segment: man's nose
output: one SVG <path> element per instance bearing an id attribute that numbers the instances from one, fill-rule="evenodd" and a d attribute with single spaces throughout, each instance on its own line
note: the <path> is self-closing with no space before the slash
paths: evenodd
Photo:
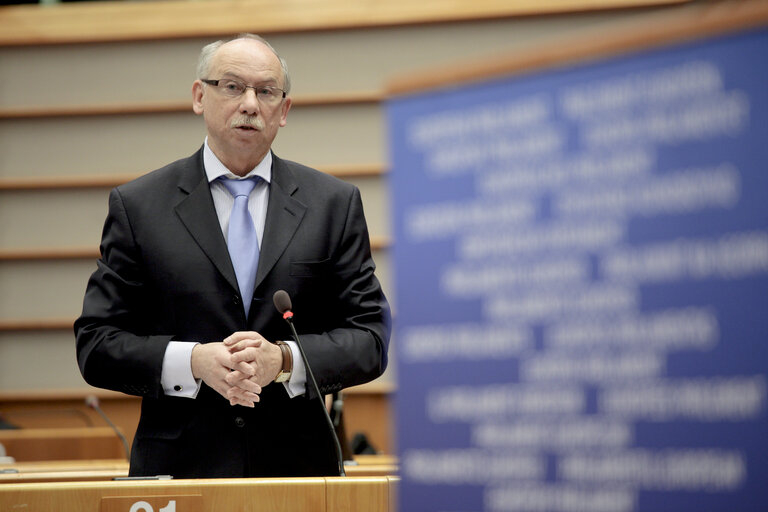
<path id="1" fill-rule="evenodd" d="M 260 109 L 260 104 L 255 90 L 251 88 L 247 88 L 241 97 L 241 112 L 251 114 L 255 114 L 259 113 Z"/>

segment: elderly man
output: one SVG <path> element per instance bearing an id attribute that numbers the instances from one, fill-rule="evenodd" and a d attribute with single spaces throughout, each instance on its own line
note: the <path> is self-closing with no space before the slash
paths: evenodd
<path id="1" fill-rule="evenodd" d="M 306 369 L 286 324 L 271 302 L 277 289 L 289 292 L 307 359 L 323 394 L 375 379 L 386 367 L 390 328 L 389 308 L 376 276 L 359 192 L 354 186 L 274 154 L 270 148 L 291 107 L 290 82 L 285 63 L 264 39 L 248 34 L 210 44 L 202 50 L 192 91 L 194 112 L 204 117 L 208 137 L 194 155 L 177 161 L 111 191 L 97 268 L 87 284 L 82 315 L 75 323 L 79 367 L 88 384 L 144 397 L 131 456 L 131 476 L 169 474 L 178 478 L 268 476 L 309 476 L 338 474 L 334 447 L 320 407 L 307 386 Z"/>

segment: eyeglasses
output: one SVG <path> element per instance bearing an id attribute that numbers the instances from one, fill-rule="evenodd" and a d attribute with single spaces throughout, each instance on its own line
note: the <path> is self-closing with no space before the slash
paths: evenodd
<path id="1" fill-rule="evenodd" d="M 259 102 L 265 105 L 274 106 L 281 102 L 286 96 L 286 91 L 272 86 L 250 86 L 237 80 L 229 79 L 221 79 L 217 80 L 205 79 L 200 80 L 209 85 L 215 86 L 225 96 L 231 98 L 237 98 L 244 94 L 248 88 L 253 89 Z"/>

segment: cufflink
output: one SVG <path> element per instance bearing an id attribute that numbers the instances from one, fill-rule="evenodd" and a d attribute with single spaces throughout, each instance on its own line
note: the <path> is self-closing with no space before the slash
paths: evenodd
<path id="1" fill-rule="evenodd" d="M 182 391 L 183 387 L 180 385 L 176 385 L 173 387 L 174 391 L 178 392 Z"/>

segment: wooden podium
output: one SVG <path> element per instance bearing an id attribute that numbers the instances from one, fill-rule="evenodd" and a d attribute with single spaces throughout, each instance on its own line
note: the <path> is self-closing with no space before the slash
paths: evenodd
<path id="1" fill-rule="evenodd" d="M 398 478 L 391 476 L 378 477 L 343 477 L 264 479 L 145 480 L 91 482 L 25 483 L 8 483 L 0 485 L 0 510 L 9 510 L 73 512 L 275 512 L 358 512 L 389 512 L 394 510 L 396 501 L 394 494 Z"/>

